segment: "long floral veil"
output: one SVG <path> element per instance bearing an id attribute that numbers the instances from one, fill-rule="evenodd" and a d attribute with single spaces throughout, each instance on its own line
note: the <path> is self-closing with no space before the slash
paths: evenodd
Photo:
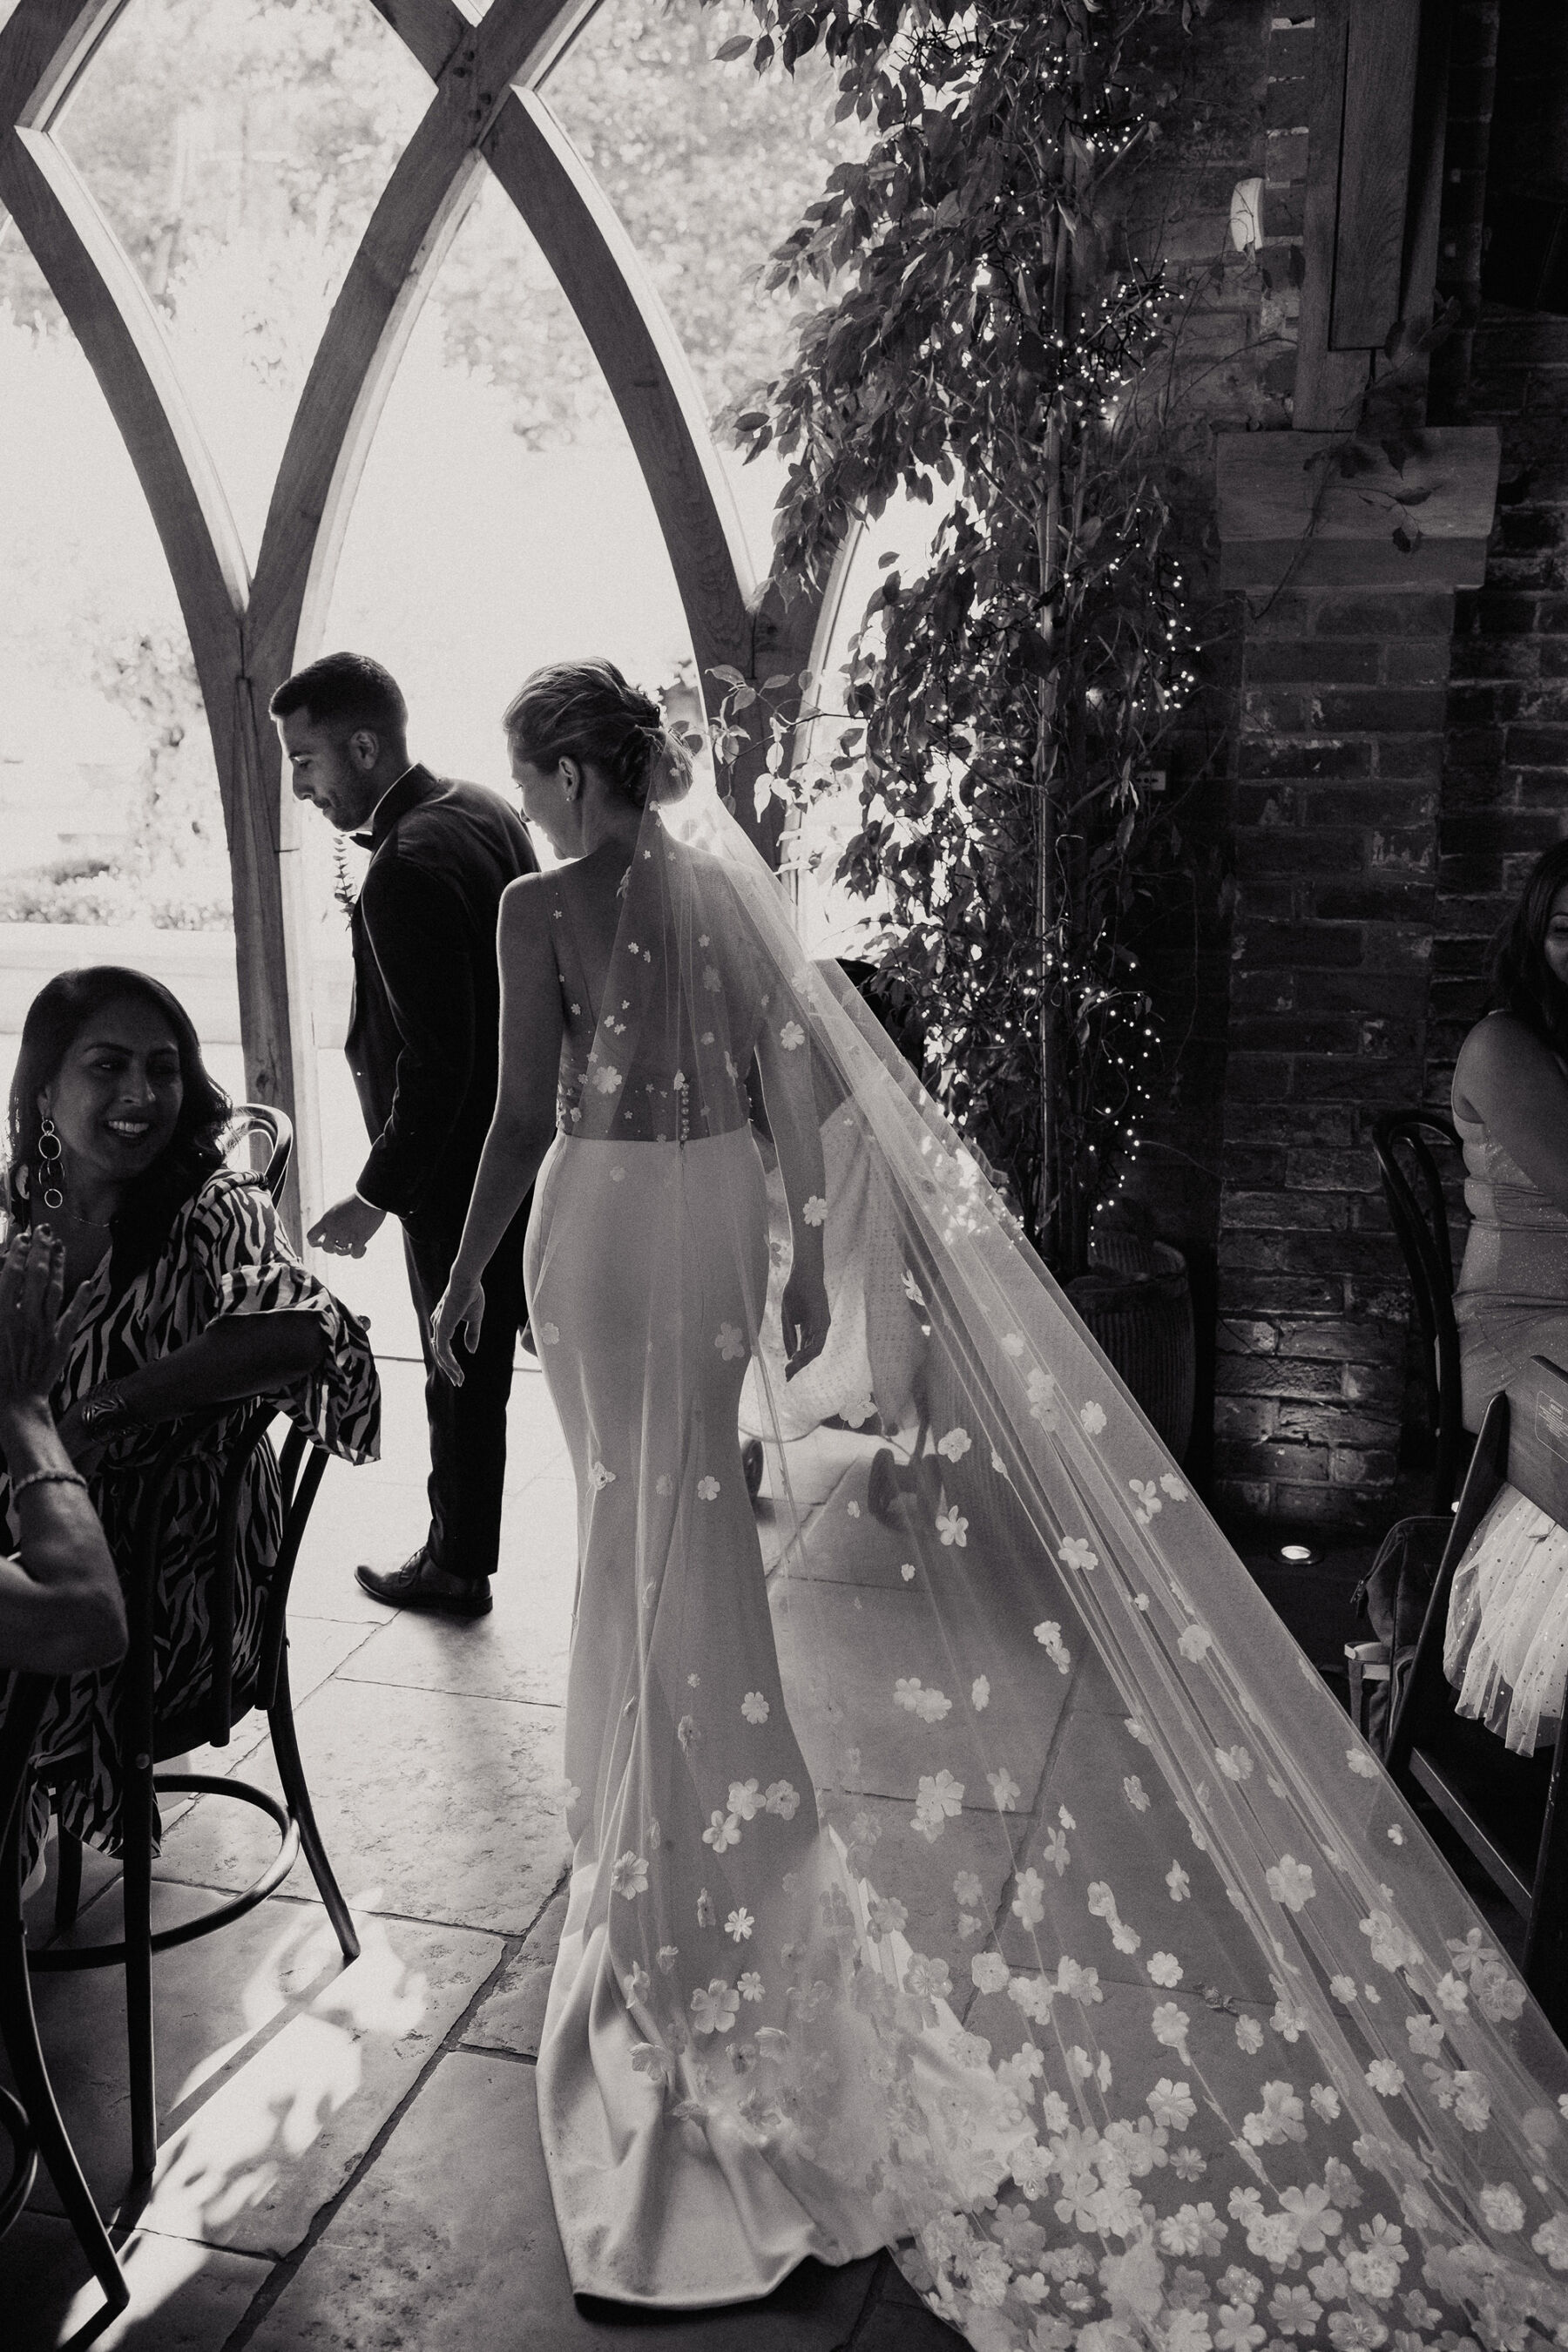
<path id="1" fill-rule="evenodd" d="M 984 2352 L 1114 2352 L 1142 2343 L 1184 2351 L 1568 2343 L 1568 2057 L 1429 1839 L 1236 1558 L 965 1149 L 840 974 L 804 955 L 786 896 L 716 803 L 649 814 L 630 874 L 594 1051 L 565 1132 L 601 1150 L 605 1209 L 647 1231 L 638 1188 L 656 1164 L 684 1203 L 625 1313 L 637 1425 L 595 1430 L 595 1481 L 636 1584 L 637 1634 L 603 1703 L 637 1728 L 595 1746 L 571 1796 L 579 1859 L 598 1857 L 598 1915 L 634 2039 L 630 2063 L 669 2134 L 733 2179 L 762 2167 L 845 2252 L 885 2241 L 936 2309 Z M 819 1233 L 833 1323 L 818 1360 L 787 1380 L 780 1314 L 793 1240 Z"/>

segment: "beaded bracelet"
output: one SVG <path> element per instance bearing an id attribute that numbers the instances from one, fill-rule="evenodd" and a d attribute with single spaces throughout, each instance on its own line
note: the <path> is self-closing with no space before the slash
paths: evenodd
<path id="1" fill-rule="evenodd" d="M 74 1470 L 39 1469 L 12 1483 L 11 1496 L 14 1501 L 30 1487 L 42 1483 L 58 1483 L 77 1486 L 86 1490 L 88 1483 L 85 1477 Z"/>

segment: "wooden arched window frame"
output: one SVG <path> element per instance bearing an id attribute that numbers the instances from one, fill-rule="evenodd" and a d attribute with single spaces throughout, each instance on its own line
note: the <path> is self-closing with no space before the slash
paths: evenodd
<path id="1" fill-rule="evenodd" d="M 842 563 L 825 599 L 784 601 L 752 575 L 737 512 L 680 345 L 613 210 L 536 87 L 600 0 L 495 0 L 477 26 L 453 0 L 366 0 L 405 42 L 435 85 L 430 105 L 388 179 L 334 305 L 297 406 L 253 573 L 143 282 L 51 129 L 127 0 L 20 0 L 0 29 L 0 206 L 31 252 L 94 372 L 133 464 L 171 568 L 204 698 L 219 781 L 230 861 L 243 1050 L 249 1097 L 288 1109 L 300 1132 L 289 1203 L 297 1232 L 321 1201 L 319 1129 L 299 809 L 283 787 L 279 750 L 266 706 L 281 679 L 317 652 L 352 504 L 380 414 L 416 319 L 488 163 L 544 254 L 592 346 L 636 452 L 671 561 L 702 681 L 721 663 L 753 679 L 813 665 L 837 607 Z M 751 825 L 761 743 L 737 767 L 736 811 Z"/>

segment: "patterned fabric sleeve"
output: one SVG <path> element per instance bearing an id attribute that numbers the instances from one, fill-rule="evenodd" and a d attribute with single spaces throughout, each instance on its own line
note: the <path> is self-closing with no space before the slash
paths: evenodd
<path id="1" fill-rule="evenodd" d="M 314 1315 L 326 1336 L 326 1353 L 315 1370 L 279 1392 L 279 1406 L 300 1429 L 334 1454 L 356 1465 L 376 1458 L 380 1449 L 380 1387 L 371 1344 L 363 1324 L 297 1258 L 265 1186 L 253 1178 L 224 1171 L 211 1179 L 196 1200 L 188 1231 L 188 1273 L 195 1285 L 198 1328 L 228 1317 L 302 1311 Z"/>

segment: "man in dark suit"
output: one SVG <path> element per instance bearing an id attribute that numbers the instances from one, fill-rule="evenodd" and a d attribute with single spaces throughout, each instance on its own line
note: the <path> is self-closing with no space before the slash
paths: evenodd
<path id="1" fill-rule="evenodd" d="M 430 1349 L 430 1321 L 456 1254 L 497 1090 L 500 1020 L 496 935 L 500 898 L 510 882 L 537 866 L 522 820 L 492 792 L 439 779 L 407 757 L 405 701 L 390 674 L 365 656 L 329 655 L 292 676 L 270 698 L 296 793 L 373 853 L 351 920 L 356 994 L 345 1048 L 372 1145 L 353 1192 L 327 1210 L 308 1237 L 327 1251 L 359 1256 L 388 1213 L 398 1217 L 425 1357 L 431 1456 L 429 1534 L 416 1553 L 391 1573 L 359 1566 L 359 1582 L 378 1600 L 469 1618 L 490 1611 L 489 1578 L 497 1564 L 506 1446 L 506 1414 L 517 1335 L 525 1315 L 521 1266 L 527 1199 L 486 1272 L 484 1330 L 459 1388 L 437 1372 Z"/>

